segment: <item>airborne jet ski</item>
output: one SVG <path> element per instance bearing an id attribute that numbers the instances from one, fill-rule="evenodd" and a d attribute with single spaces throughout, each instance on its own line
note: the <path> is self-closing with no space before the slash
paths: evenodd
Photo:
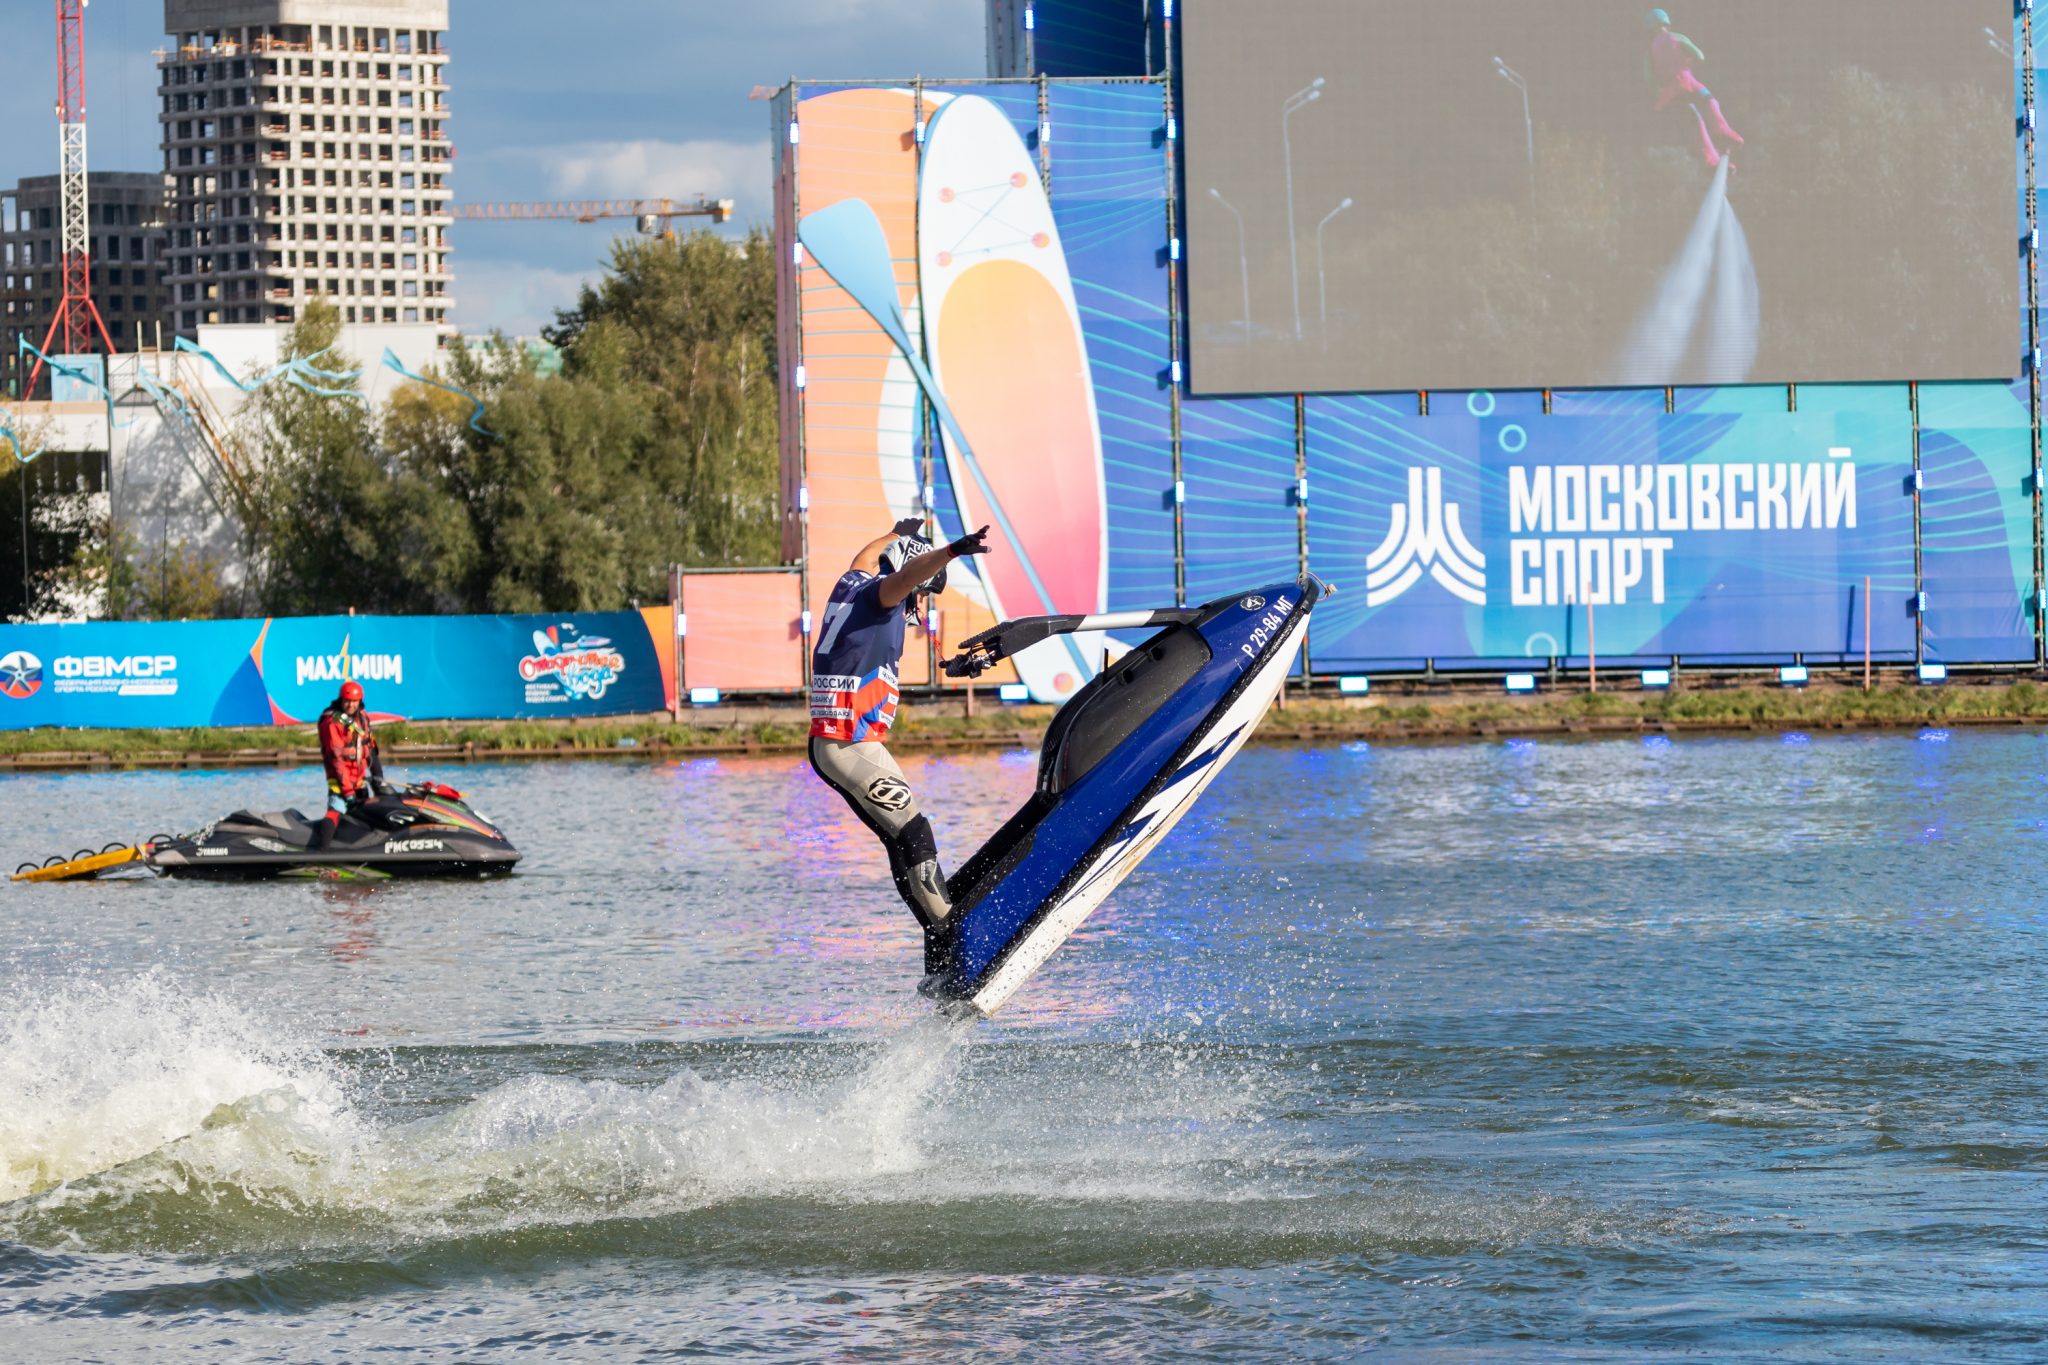
<path id="1" fill-rule="evenodd" d="M 985 1016 L 999 1008 L 1159 842 L 1250 736 L 1280 688 L 1305 637 L 1310 611 L 1328 589 L 1312 574 L 1190 609 L 1015 619 L 969 639 L 944 667 L 951 677 L 974 677 L 1005 657 L 1055 634 L 1160 628 L 1073 696 L 1054 717 L 1042 745 L 1037 786 L 1031 798 L 947 883 L 954 910 L 927 938 L 925 992 L 952 1014 Z"/>
<path id="2" fill-rule="evenodd" d="M 328 847 L 315 850 L 311 845 L 317 819 L 295 810 L 268 813 L 236 812 L 192 835 L 153 839 L 144 849 L 140 861 L 165 875 L 219 879 L 241 879 L 296 875 L 328 878 L 486 874 L 509 871 L 521 856 L 498 829 L 462 802 L 461 793 L 438 783 L 413 784 L 359 805 L 342 819 Z"/>

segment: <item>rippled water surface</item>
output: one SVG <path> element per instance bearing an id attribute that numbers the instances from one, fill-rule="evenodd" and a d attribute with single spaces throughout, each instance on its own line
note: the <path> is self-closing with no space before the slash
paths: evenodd
<path id="1" fill-rule="evenodd" d="M 2040 1359 L 2048 1348 L 2048 915 L 2043 914 L 2048 738 L 2029 732 L 1250 749 L 1099 916 L 991 1024 L 949 1026 L 915 1003 L 918 943 L 871 839 L 800 762 L 783 759 L 482 766 L 446 772 L 527 851 L 523 873 L 502 882 L 236 887 L 140 880 L 0 888 L 0 1335 L 18 1360 L 488 1358 L 639 1359 L 698 1354 L 945 1361 L 1027 1353 L 1083 1358 Z M 317 771 L 0 777 L 0 859 L 13 863 L 253 807 L 318 803 Z M 956 862 L 1029 790 L 1030 754 L 910 759 L 905 763 Z"/>

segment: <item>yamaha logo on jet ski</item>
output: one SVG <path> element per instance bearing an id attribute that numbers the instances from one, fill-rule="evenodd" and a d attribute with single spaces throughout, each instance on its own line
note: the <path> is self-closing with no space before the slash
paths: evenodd
<path id="1" fill-rule="evenodd" d="M 1254 595 L 1243 598 L 1239 605 L 1246 611 L 1260 611 L 1266 606 L 1266 600 L 1263 596 Z"/>

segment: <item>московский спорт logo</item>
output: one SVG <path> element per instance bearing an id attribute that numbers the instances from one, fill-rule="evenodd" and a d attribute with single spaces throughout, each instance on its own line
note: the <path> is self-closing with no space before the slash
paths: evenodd
<path id="1" fill-rule="evenodd" d="M 1393 505 L 1387 538 L 1367 559 L 1367 606 L 1376 607 L 1395 600 L 1420 581 L 1425 572 L 1453 595 L 1477 607 L 1486 605 L 1485 558 L 1464 532 L 1459 504 L 1443 500 L 1441 469 L 1413 467 L 1408 470 L 1408 497 L 1406 503 Z"/>

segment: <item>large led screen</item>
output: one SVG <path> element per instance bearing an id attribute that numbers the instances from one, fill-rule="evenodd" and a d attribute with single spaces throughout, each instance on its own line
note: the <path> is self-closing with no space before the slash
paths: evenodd
<path id="1" fill-rule="evenodd" d="M 1682 0 L 1659 9 L 1623 0 L 1210 0 L 1186 7 L 1184 70 L 1192 383 L 1199 393 L 1253 393 L 1683 385 L 2011 377 L 2019 368 L 2013 71 L 2011 0 Z"/>

